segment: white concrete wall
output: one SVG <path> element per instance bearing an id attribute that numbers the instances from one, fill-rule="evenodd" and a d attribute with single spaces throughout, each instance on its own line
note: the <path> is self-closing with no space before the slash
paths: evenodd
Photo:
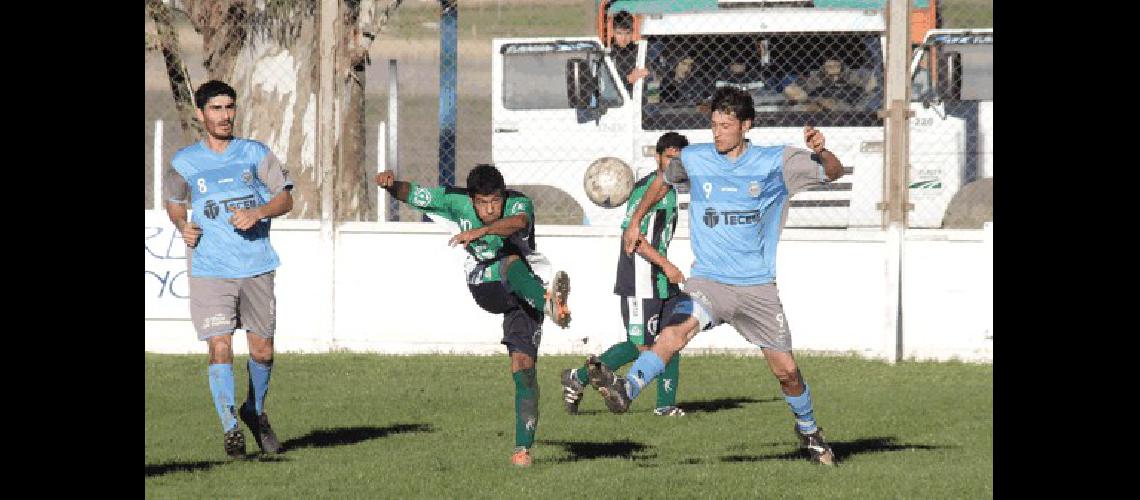
<path id="1" fill-rule="evenodd" d="M 472 301 L 463 279 L 461 250 L 448 247 L 446 228 L 436 224 L 360 222 L 341 225 L 337 239 L 334 332 L 324 331 L 318 309 L 310 305 L 323 288 L 318 259 L 318 221 L 275 220 L 271 239 L 283 262 L 277 273 L 278 320 L 277 349 L 292 352 L 325 352 L 331 349 L 393 353 L 506 353 L 501 344 L 501 317 L 484 312 Z M 887 328 L 886 246 L 883 232 L 876 230 L 803 230 L 785 229 L 779 251 L 778 284 L 797 351 L 842 351 L 885 360 L 894 356 L 895 334 Z M 905 355 L 919 359 L 952 359 L 992 362 L 992 225 L 987 231 L 909 230 L 904 247 L 902 299 Z M 619 237 L 618 229 L 569 226 L 538 226 L 537 248 L 571 276 L 572 326 L 564 330 L 546 322 L 540 353 L 598 353 L 623 337 L 618 300 L 612 293 Z M 205 353 L 189 321 L 183 247 L 162 211 L 146 211 L 146 286 L 145 351 L 172 353 Z M 730 327 L 724 325 L 698 335 L 687 350 L 755 350 Z M 671 257 L 686 273 L 692 260 L 687 231 L 680 230 L 670 250 Z M 247 353 L 244 341 L 234 343 L 237 353 Z"/>

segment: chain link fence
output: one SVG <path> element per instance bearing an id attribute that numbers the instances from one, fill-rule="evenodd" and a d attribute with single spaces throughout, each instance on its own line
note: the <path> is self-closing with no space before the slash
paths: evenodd
<path id="1" fill-rule="evenodd" d="M 391 10 L 382 27 L 370 18 L 376 45 L 338 71 L 347 76 L 344 89 L 359 81 L 360 119 L 344 122 L 360 130 L 359 167 L 338 178 L 338 185 L 359 181 L 366 186 L 364 205 L 375 204 L 375 189 L 369 180 L 387 143 L 380 125 L 392 126 L 388 111 L 389 60 L 397 60 L 399 87 L 397 133 L 400 179 L 431 185 L 439 183 L 441 161 L 454 154 L 454 184 L 463 185 L 468 171 L 477 163 L 495 162 L 504 173 L 508 184 L 534 198 L 539 224 L 617 225 L 624 210 L 604 209 L 589 203 L 582 189 L 582 175 L 591 161 L 607 155 L 623 159 L 641 177 L 653 169 L 653 144 L 666 131 L 679 131 L 694 143 L 711 142 L 707 102 L 716 88 L 731 85 L 749 90 L 756 104 L 756 120 L 748 136 L 754 144 L 803 146 L 802 127 L 809 124 L 825 132 L 829 148 L 843 160 L 848 172 L 837 182 L 796 195 L 789 212 L 787 227 L 879 227 L 882 219 L 878 204 L 883 201 L 885 29 L 884 0 L 835 0 L 764 2 L 700 0 L 621 0 L 600 5 L 598 0 L 462 0 L 455 13 L 456 58 L 447 58 L 440 31 L 448 28 L 439 0 L 404 0 Z M 992 220 L 992 0 L 911 0 L 912 72 L 910 156 L 910 227 L 981 227 L 981 220 Z M 158 31 L 149 10 L 146 17 L 146 208 L 154 207 L 154 160 L 167 164 L 171 155 L 190 140 L 181 129 L 163 53 L 154 46 Z M 206 15 L 177 1 L 169 2 L 183 60 L 194 88 L 206 80 L 225 50 L 206 38 L 239 34 L 252 17 Z M 315 177 L 315 167 L 302 165 L 307 140 L 295 106 L 292 114 L 249 113 L 242 101 L 287 97 L 239 90 L 239 133 L 267 142 L 297 175 Z M 455 141 L 440 149 L 440 81 L 455 70 Z M 229 83 L 254 88 L 286 87 L 310 93 L 300 79 L 255 66 L 248 76 Z M 611 16 L 622 9 L 635 14 L 631 48 L 618 48 Z M 398 220 L 420 220 L 420 214 L 401 204 Z M 350 28 L 341 45 L 349 52 L 360 47 Z M 575 80 L 568 68 L 588 68 L 590 78 Z M 317 219 L 318 204 L 291 216 Z M 575 104 L 573 90 L 588 89 L 592 98 Z M 300 64 L 283 60 L 280 72 L 296 71 Z M 646 68 L 644 77 L 627 78 L 631 67 Z M 374 220 L 378 211 L 358 211 L 358 218 Z M 264 46 L 258 58 L 282 57 Z M 154 141 L 157 121 L 163 122 L 161 142 Z M 207 28 L 211 19 L 229 29 Z M 203 2 L 217 7 L 240 2 Z M 293 133 L 280 130 L 295 122 Z"/>

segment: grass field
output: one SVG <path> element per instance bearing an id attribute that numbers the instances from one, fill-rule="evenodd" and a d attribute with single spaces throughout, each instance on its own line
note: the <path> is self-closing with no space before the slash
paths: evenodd
<path id="1" fill-rule="evenodd" d="M 541 356 L 539 363 L 541 413 L 532 468 L 516 470 L 508 461 L 513 442 L 513 389 L 506 356 L 426 356 L 398 357 L 367 354 L 278 354 L 267 405 L 275 428 L 288 451 L 278 457 L 229 462 L 222 451 L 220 429 L 206 382 L 205 357 L 145 354 L 145 491 L 151 498 L 253 497 L 418 498 L 562 498 L 591 496 L 605 498 L 984 498 L 993 496 L 993 366 L 958 363 L 884 363 L 844 357 L 800 356 L 801 367 L 814 393 L 816 415 L 842 464 L 834 469 L 809 464 L 796 448 L 791 415 L 761 357 L 697 356 L 683 358 L 678 401 L 689 415 L 670 419 L 651 415 L 655 390 L 648 387 L 626 415 L 611 415 L 592 390 L 582 404 L 582 415 L 570 417 L 562 410 L 559 371 L 581 361 L 581 357 Z M 245 398 L 245 357 L 236 362 L 237 399 Z"/>

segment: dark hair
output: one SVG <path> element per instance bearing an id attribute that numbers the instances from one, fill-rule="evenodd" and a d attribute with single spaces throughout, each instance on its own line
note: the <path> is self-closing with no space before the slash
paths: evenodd
<path id="1" fill-rule="evenodd" d="M 203 110 L 208 100 L 219 95 L 227 95 L 236 101 L 237 96 L 235 91 L 230 85 L 218 80 L 211 80 L 199 86 L 194 95 L 195 103 L 196 107 Z"/>
<path id="2" fill-rule="evenodd" d="M 613 18 L 614 29 L 628 29 L 632 30 L 634 20 L 632 15 L 628 11 L 622 10 L 615 14 Z"/>
<path id="3" fill-rule="evenodd" d="M 491 164 L 477 164 L 469 173 L 467 177 L 466 185 L 469 195 L 488 195 L 499 194 L 505 191 L 505 184 L 503 176 L 497 168 Z"/>
<path id="4" fill-rule="evenodd" d="M 676 132 L 667 132 L 658 139 L 656 146 L 656 152 L 660 154 L 664 153 L 666 149 L 671 148 L 682 149 L 687 146 L 689 142 L 686 137 Z"/>
<path id="5" fill-rule="evenodd" d="M 719 89 L 715 93 L 711 102 L 711 112 L 719 111 L 725 114 L 730 114 L 741 121 L 747 120 L 752 121 L 755 117 L 755 112 L 753 99 L 749 93 L 736 87 L 727 86 Z"/>

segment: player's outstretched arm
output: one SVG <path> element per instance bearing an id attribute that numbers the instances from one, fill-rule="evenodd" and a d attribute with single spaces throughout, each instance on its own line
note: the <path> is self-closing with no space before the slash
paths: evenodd
<path id="1" fill-rule="evenodd" d="M 377 185 L 385 190 L 392 196 L 401 202 L 408 203 L 408 197 L 410 190 L 410 183 L 403 181 L 396 180 L 394 172 L 390 170 L 386 170 L 377 174 L 374 179 Z"/>
<path id="2" fill-rule="evenodd" d="M 463 245 L 489 234 L 501 236 L 508 236 L 528 227 L 529 222 L 529 218 L 526 213 L 517 213 L 517 214 L 499 219 L 484 227 L 467 230 L 459 233 L 452 237 L 449 241 L 449 246 Z"/>
<path id="3" fill-rule="evenodd" d="M 665 256 L 661 254 L 641 235 L 641 242 L 636 249 L 637 253 L 643 258 L 662 269 L 671 283 L 679 284 L 685 281 L 684 274 L 670 261 Z"/>

